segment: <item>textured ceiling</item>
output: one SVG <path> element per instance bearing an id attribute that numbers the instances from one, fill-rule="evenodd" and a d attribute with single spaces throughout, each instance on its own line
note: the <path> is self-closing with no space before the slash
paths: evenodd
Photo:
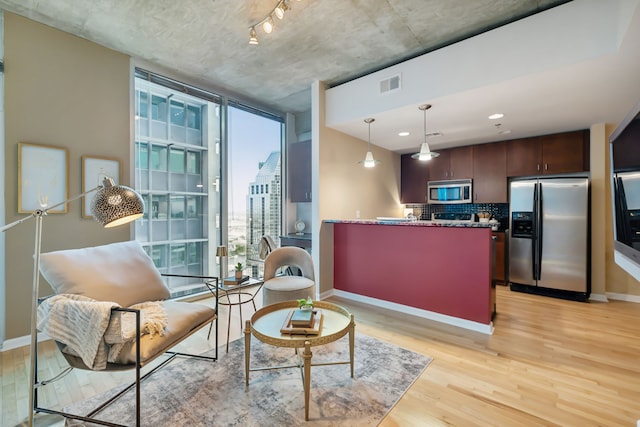
<path id="1" fill-rule="evenodd" d="M 398 68 L 425 57 L 428 63 L 418 72 L 425 85 L 412 94 L 403 88 L 403 105 L 394 105 L 378 97 L 365 100 L 366 92 L 358 92 L 340 106 L 349 105 L 343 116 L 327 118 L 327 126 L 366 141 L 365 117 L 375 117 L 371 143 L 399 153 L 416 151 L 423 137 L 422 118 L 417 105 L 431 103 L 428 132 L 438 131 L 443 135 L 429 141 L 435 149 L 588 128 L 595 123 L 617 123 L 640 98 L 637 77 L 640 73 L 640 0 L 392 0 L 288 0 L 291 8 L 269 36 L 257 27 L 259 45 L 248 45 L 249 27 L 264 18 L 276 4 L 278 0 L 0 0 L 2 8 L 143 60 L 200 86 L 274 112 L 302 113 L 311 110 L 311 86 L 314 81 L 326 82 L 333 92 L 378 76 L 374 72 L 396 63 Z M 488 120 L 487 115 L 497 112 L 506 113 L 500 123 Z M 457 66 L 452 65 L 458 51 L 464 53 Z M 398 131 L 410 131 L 410 137 L 399 138 Z M 434 77 L 432 70 L 436 67 L 442 71 Z"/>
<path id="2" fill-rule="evenodd" d="M 565 2 L 561 0 L 314 0 L 290 1 L 291 10 L 287 11 L 283 21 L 275 20 L 275 30 L 268 35 L 258 28 L 259 45 L 248 45 L 249 26 L 262 19 L 273 9 L 278 0 L 96 0 L 0 0 L 0 6 L 7 10 L 193 78 L 278 111 L 298 113 L 310 109 L 310 85 L 315 80 L 324 81 L 331 86 L 479 33 L 486 30 Z"/>

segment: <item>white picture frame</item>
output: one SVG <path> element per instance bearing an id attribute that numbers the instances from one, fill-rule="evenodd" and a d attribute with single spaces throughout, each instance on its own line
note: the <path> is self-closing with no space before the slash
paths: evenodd
<path id="1" fill-rule="evenodd" d="M 120 163 L 119 159 L 84 155 L 82 158 L 82 189 L 83 193 L 87 192 L 101 185 L 104 177 L 108 177 L 112 179 L 117 186 L 120 180 Z M 83 198 L 82 209 L 82 218 L 92 218 L 90 207 L 94 193 L 90 193 Z"/>
<path id="2" fill-rule="evenodd" d="M 21 142 L 18 145 L 18 213 L 32 213 L 37 210 L 63 202 L 68 199 L 68 148 Z M 67 202 L 58 208 L 49 210 L 48 213 L 67 213 Z"/>

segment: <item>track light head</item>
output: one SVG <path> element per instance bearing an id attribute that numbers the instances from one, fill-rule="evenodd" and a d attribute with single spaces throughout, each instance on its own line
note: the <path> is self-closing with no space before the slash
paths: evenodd
<path id="1" fill-rule="evenodd" d="M 249 44 L 255 45 L 259 44 L 256 31 L 254 27 L 251 27 L 250 30 Z"/>

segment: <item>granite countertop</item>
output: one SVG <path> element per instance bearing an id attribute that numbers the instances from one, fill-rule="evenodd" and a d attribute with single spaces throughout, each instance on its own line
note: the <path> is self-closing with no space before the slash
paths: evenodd
<path id="1" fill-rule="evenodd" d="M 469 223 L 445 222 L 421 221 L 409 221 L 401 219 L 387 219 L 383 220 L 373 219 L 353 219 L 351 220 L 324 220 L 324 222 L 329 223 L 357 224 L 378 225 L 410 226 L 417 227 L 447 227 L 470 228 L 491 228 L 492 224 L 475 222 Z"/>

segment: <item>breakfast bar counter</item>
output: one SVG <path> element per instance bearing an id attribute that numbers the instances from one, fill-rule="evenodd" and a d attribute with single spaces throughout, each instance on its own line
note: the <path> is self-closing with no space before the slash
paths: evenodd
<path id="1" fill-rule="evenodd" d="M 492 333 L 492 318 L 495 307 L 495 290 L 492 286 L 492 246 L 491 227 L 484 223 L 458 224 L 434 223 L 426 221 L 332 220 L 324 222 L 333 224 L 334 252 L 334 293 L 345 297 L 374 303 L 400 311 L 486 333 Z"/>

